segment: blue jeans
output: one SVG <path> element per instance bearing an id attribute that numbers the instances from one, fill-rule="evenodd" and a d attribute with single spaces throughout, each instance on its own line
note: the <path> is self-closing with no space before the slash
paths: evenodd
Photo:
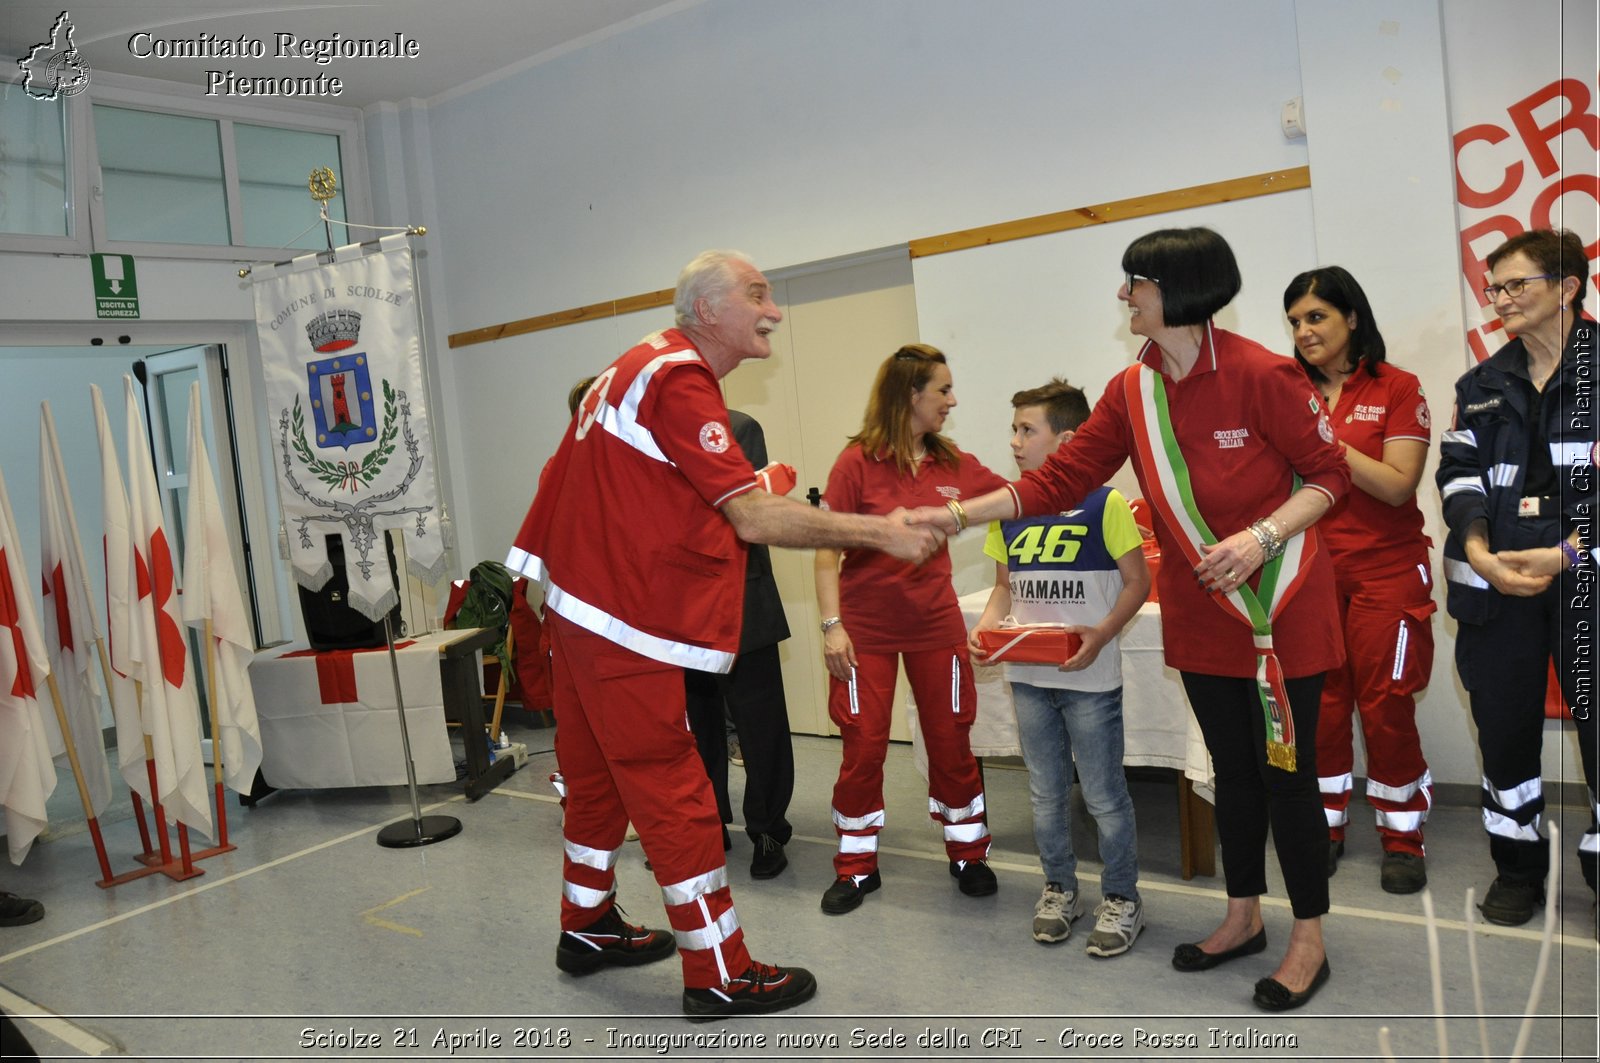
<path id="1" fill-rule="evenodd" d="M 1078 888 L 1069 809 L 1074 759 L 1085 802 L 1097 825 L 1103 862 L 1102 893 L 1138 899 L 1135 815 L 1123 768 L 1122 688 L 1092 693 L 1012 683 L 1012 687 L 1023 756 L 1028 769 L 1035 837 L 1046 879 L 1075 892 Z"/>

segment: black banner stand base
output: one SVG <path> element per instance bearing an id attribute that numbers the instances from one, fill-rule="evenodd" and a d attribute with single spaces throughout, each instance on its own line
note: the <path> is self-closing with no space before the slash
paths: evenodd
<path id="1" fill-rule="evenodd" d="M 416 819 L 399 821 L 382 828 L 377 835 L 377 841 L 380 846 L 390 848 L 404 848 L 422 846 L 445 840 L 461 832 L 463 824 L 455 817 L 440 815 L 430 815 Z"/>

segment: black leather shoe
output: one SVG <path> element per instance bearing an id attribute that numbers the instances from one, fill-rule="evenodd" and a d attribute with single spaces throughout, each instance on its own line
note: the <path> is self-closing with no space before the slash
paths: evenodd
<path id="1" fill-rule="evenodd" d="M 1330 840 L 1329 844 L 1327 864 L 1327 873 L 1330 878 L 1334 876 L 1337 870 L 1339 858 L 1345 853 L 1345 844 L 1343 840 Z"/>
<path id="2" fill-rule="evenodd" d="M 1260 953 L 1268 946 L 1264 925 L 1253 937 L 1233 948 L 1220 953 L 1208 953 L 1194 943 L 1185 943 L 1176 946 L 1172 959 L 1172 967 L 1183 972 L 1193 972 L 1209 970 L 1233 959 Z"/>
<path id="3" fill-rule="evenodd" d="M 1390 851 L 1385 853 L 1380 872 L 1380 883 L 1383 890 L 1392 894 L 1412 894 L 1426 887 L 1427 879 L 1424 857 L 1412 853 L 1400 851 Z"/>
<path id="4" fill-rule="evenodd" d="M 997 892 L 998 885 L 996 875 L 984 860 L 974 861 L 949 861 L 950 874 L 957 879 L 960 890 L 963 894 L 974 897 L 991 895 Z"/>
<path id="5" fill-rule="evenodd" d="M 1503 877 L 1497 877 L 1491 885 L 1479 907 L 1485 919 L 1492 923 L 1505 926 L 1520 926 L 1533 919 L 1535 907 L 1544 903 L 1544 883 L 1522 883 L 1506 882 Z"/>
<path id="6" fill-rule="evenodd" d="M 750 868 L 752 879 L 770 879 L 775 877 L 785 869 L 788 864 L 783 845 L 767 834 L 759 834 L 755 840 L 755 851 Z"/>
<path id="7" fill-rule="evenodd" d="M 825 893 L 821 902 L 822 912 L 833 915 L 848 913 L 860 906 L 866 894 L 877 891 L 882 886 L 879 871 L 875 870 L 868 875 L 858 879 L 852 876 L 840 876 Z"/>
<path id="8" fill-rule="evenodd" d="M 1263 978 L 1256 982 L 1253 999 L 1257 1007 L 1264 1011 L 1279 1012 L 1297 1009 L 1305 1005 L 1328 980 L 1332 972 L 1326 958 L 1308 988 L 1300 992 L 1292 992 L 1273 978 Z"/>

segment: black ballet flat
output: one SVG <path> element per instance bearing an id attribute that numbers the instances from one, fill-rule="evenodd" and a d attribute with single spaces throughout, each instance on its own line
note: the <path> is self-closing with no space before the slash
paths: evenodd
<path id="1" fill-rule="evenodd" d="M 1263 978 L 1256 983 L 1253 1000 L 1257 1007 L 1267 1012 L 1281 1012 L 1297 1009 L 1305 1005 L 1328 980 L 1332 972 L 1326 958 L 1309 987 L 1301 992 L 1292 992 L 1273 978 Z"/>
<path id="2" fill-rule="evenodd" d="M 1264 925 L 1253 937 L 1233 948 L 1220 953 L 1209 953 L 1200 948 L 1198 944 L 1186 943 L 1177 946 L 1172 957 L 1172 967 L 1183 972 L 1195 972 L 1209 970 L 1233 959 L 1260 953 L 1268 946 Z"/>

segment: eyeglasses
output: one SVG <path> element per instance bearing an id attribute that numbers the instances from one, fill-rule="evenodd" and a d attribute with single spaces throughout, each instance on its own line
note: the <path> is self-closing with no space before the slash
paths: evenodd
<path id="1" fill-rule="evenodd" d="M 1157 278 L 1149 277 L 1130 272 L 1125 274 L 1126 282 L 1126 290 L 1131 294 L 1137 282 L 1142 280 L 1159 285 L 1161 281 Z"/>
<path id="2" fill-rule="evenodd" d="M 1491 303 L 1495 302 L 1501 292 L 1512 298 L 1519 298 L 1529 282 L 1537 280 L 1553 281 L 1557 279 L 1556 275 L 1545 274 L 1518 278 L 1512 278 L 1501 284 L 1490 284 L 1482 289 L 1485 296 Z"/>

